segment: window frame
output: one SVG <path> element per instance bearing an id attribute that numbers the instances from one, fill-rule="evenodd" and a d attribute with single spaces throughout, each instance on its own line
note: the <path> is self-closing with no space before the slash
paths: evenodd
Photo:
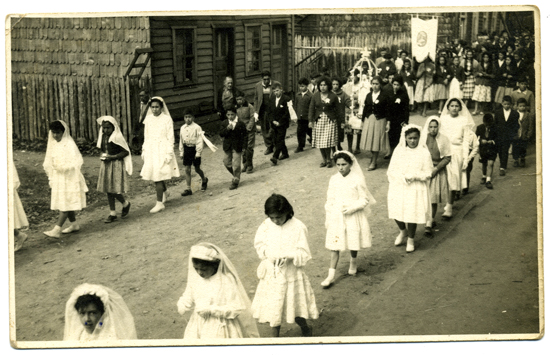
<path id="1" fill-rule="evenodd" d="M 261 75 L 264 67 L 263 62 L 263 52 L 262 29 L 262 23 L 250 23 L 248 24 L 244 24 L 245 34 L 245 76 L 247 77 Z M 248 29 L 252 27 L 258 27 L 260 32 L 259 49 L 259 69 L 255 71 L 250 71 L 248 64 L 248 52 L 253 50 L 248 45 L 249 35 L 250 37 Z"/>
<path id="2" fill-rule="evenodd" d="M 198 63 L 197 26 L 171 26 L 172 34 L 173 69 L 174 83 L 174 87 L 183 87 L 190 86 L 198 84 Z M 192 30 L 193 50 L 193 55 L 183 55 L 184 58 L 192 57 L 194 64 L 192 70 L 192 76 L 191 80 L 187 81 L 178 82 L 177 75 L 177 51 L 176 47 L 177 39 L 177 33 L 181 30 Z"/>

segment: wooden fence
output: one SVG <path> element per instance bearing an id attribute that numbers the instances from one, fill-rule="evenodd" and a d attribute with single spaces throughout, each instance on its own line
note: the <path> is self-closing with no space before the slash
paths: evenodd
<path id="1" fill-rule="evenodd" d="M 132 135 L 133 127 L 139 116 L 139 91 L 143 89 L 148 90 L 151 86 L 151 81 L 149 77 L 145 77 L 140 81 L 116 77 L 61 76 L 54 75 L 12 74 L 12 130 L 14 138 L 32 141 L 36 139 L 47 139 L 49 123 L 55 120 L 63 120 L 68 124 L 71 136 L 75 139 L 83 138 L 89 141 L 97 140 L 99 126 L 96 121 L 99 116 L 110 115 L 119 120 L 122 132 L 128 141 Z"/>
<path id="2" fill-rule="evenodd" d="M 370 57 L 373 61 L 379 56 L 378 49 L 384 47 L 389 48 L 391 55 L 397 56 L 397 49 L 403 49 L 410 52 L 411 44 L 410 32 L 399 32 L 397 33 L 379 33 L 363 34 L 356 36 L 338 37 L 334 36 L 330 37 L 309 37 L 298 35 L 295 36 L 295 54 L 296 72 L 297 78 L 305 77 L 309 78 L 311 75 L 320 74 L 325 68 L 331 76 L 346 76 L 348 72 L 361 57 L 363 50 L 370 50 Z M 308 59 L 303 61 L 320 47 L 324 48 Z"/>

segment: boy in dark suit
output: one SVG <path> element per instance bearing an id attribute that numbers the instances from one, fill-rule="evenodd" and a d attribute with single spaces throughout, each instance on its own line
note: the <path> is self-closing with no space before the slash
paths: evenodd
<path id="1" fill-rule="evenodd" d="M 304 150 L 306 139 L 306 135 L 309 136 L 310 143 L 312 136 L 312 130 L 309 126 L 308 115 L 310 102 L 313 95 L 308 89 L 309 82 L 307 78 L 301 78 L 298 83 L 299 83 L 299 91 L 296 95 L 295 100 L 295 105 L 297 117 L 297 134 L 298 146 L 295 151 L 295 153 L 301 152 Z"/>
<path id="2" fill-rule="evenodd" d="M 248 134 L 247 129 L 244 123 L 238 119 L 235 106 L 230 105 L 225 107 L 224 108 L 227 119 L 222 122 L 221 129 L 219 134 L 223 139 L 223 150 L 225 155 L 223 162 L 228 171 L 232 174 L 233 178 L 230 190 L 237 189 L 240 180 L 241 170 L 242 152 L 245 145 Z"/>
<path id="3" fill-rule="evenodd" d="M 515 110 L 512 109 L 512 101 L 511 96 L 507 95 L 503 97 L 502 107 L 496 110 L 494 114 L 498 140 L 498 152 L 500 163 L 500 176 L 505 176 L 506 172 L 509 152 L 510 147 L 513 141 L 517 137 L 519 126 L 519 113 Z"/>
<path id="4" fill-rule="evenodd" d="M 283 94 L 282 85 L 278 82 L 273 82 L 272 87 L 274 95 L 269 99 L 266 116 L 271 125 L 273 144 L 275 149 L 272 158 L 270 159 L 273 165 L 277 165 L 278 159 L 282 160 L 289 157 L 288 151 L 285 143 L 286 131 L 290 123 L 290 114 L 288 104 L 291 101 L 289 97 Z"/>
<path id="5" fill-rule="evenodd" d="M 519 119 L 518 120 L 520 128 L 519 127 L 518 133 L 515 140 L 513 141 L 513 145 L 512 149 L 514 162 L 514 167 L 525 167 L 525 160 L 527 145 L 528 142 L 531 138 L 533 131 L 533 127 L 532 116 L 527 110 L 527 100 L 524 98 L 519 98 L 517 102 L 517 107 L 519 115 Z"/>

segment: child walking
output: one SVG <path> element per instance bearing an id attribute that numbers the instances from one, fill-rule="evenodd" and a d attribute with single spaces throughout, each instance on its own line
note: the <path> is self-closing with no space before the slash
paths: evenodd
<path id="1" fill-rule="evenodd" d="M 482 164 L 482 173 L 481 184 L 484 184 L 489 189 L 493 189 L 492 178 L 494 162 L 497 156 L 498 151 L 497 144 L 498 139 L 497 130 L 494 124 L 494 119 L 492 114 L 488 113 L 483 116 L 483 123 L 476 127 L 476 135 L 479 140 L 479 149 L 480 161 Z"/>
<path id="2" fill-rule="evenodd" d="M 306 143 L 306 136 L 309 136 L 309 141 L 311 144 L 312 134 L 312 130 L 309 126 L 308 113 L 309 107 L 313 94 L 308 90 L 308 86 L 309 82 L 307 78 L 303 77 L 298 81 L 299 87 L 299 92 L 297 93 L 295 98 L 296 112 L 298 118 L 297 123 L 297 134 L 298 146 L 294 152 L 298 153 L 303 151 Z"/>
<path id="3" fill-rule="evenodd" d="M 525 167 L 525 155 L 526 157 L 527 144 L 531 138 L 533 131 L 533 125 L 531 115 L 527 110 L 527 100 L 524 98 L 519 98 L 517 102 L 517 110 L 519 114 L 519 126 L 517 138 L 513 140 L 512 147 L 512 151 L 514 162 L 514 167 Z"/>
<path id="4" fill-rule="evenodd" d="M 83 161 L 81 153 L 70 135 L 68 126 L 64 121 L 58 120 L 50 123 L 48 141 L 46 154 L 43 166 L 48 177 L 51 190 L 51 210 L 59 210 L 59 216 L 56 224 L 53 229 L 43 233 L 48 237 L 59 238 L 62 233 L 69 233 L 79 231 L 81 227 L 76 223 L 75 211 L 79 211 L 86 206 L 86 193 L 88 190 L 83 176 L 80 171 Z M 62 230 L 61 229 L 67 218 L 70 220 L 70 226 Z"/>
<path id="5" fill-rule="evenodd" d="M 295 218 L 293 208 L 285 197 L 274 193 L 266 200 L 264 208 L 267 217 L 258 229 L 255 238 L 254 245 L 261 261 L 257 271 L 260 281 L 252 305 L 253 316 L 261 323 L 270 323 L 270 337 L 278 337 L 283 320 L 290 324 L 295 322 L 300 326 L 303 336 L 312 336 L 312 328 L 307 323 L 306 319 L 317 319 L 319 315 L 316 305 L 313 290 L 303 268 L 311 258 L 310 252 L 307 240 L 307 228 L 302 222 Z"/>
<path id="6" fill-rule="evenodd" d="M 238 120 L 235 107 L 231 105 L 227 107 L 225 107 L 227 120 L 226 118 L 222 123 L 219 134 L 223 139 L 223 148 L 225 155 L 223 162 L 226 168 L 233 176 L 229 190 L 233 190 L 237 188 L 240 181 L 242 153 L 248 133 L 245 124 Z"/>
<path id="7" fill-rule="evenodd" d="M 115 207 L 115 200 L 118 200 L 123 206 L 121 218 L 127 217 L 131 204 L 121 195 L 128 192 L 130 183 L 129 178 L 132 173 L 133 166 L 129 147 L 121 132 L 120 128 L 116 119 L 110 116 L 103 116 L 97 119 L 97 122 L 101 127 L 98 137 L 97 146 L 101 151 L 101 163 L 98 176 L 97 191 L 107 193 L 110 212 L 109 216 L 103 222 L 110 223 L 117 220 L 117 215 Z"/>
<path id="8" fill-rule="evenodd" d="M 179 148 L 180 156 L 183 160 L 183 165 L 185 169 L 185 177 L 187 188 L 182 192 L 181 196 L 187 196 L 192 195 L 191 182 L 191 166 L 193 165 L 197 174 L 202 178 L 201 191 L 206 191 L 208 182 L 208 178 L 204 174 L 200 167 L 201 165 L 201 156 L 203 148 L 203 133 L 202 129 L 198 124 L 194 123 L 194 117 L 192 113 L 188 108 L 184 112 L 184 124 L 180 129 L 180 137 Z"/>
<path id="9" fill-rule="evenodd" d="M 341 251 L 349 250 L 351 255 L 348 274 L 357 275 L 357 256 L 358 250 L 371 247 L 371 232 L 367 217 L 367 207 L 377 202 L 368 190 L 362 170 L 353 154 L 346 151 L 335 152 L 334 160 L 339 173 L 332 176 L 329 183 L 325 207 L 326 213 L 326 220 L 325 225 L 327 229 L 325 247 L 331 251 L 331 257 L 328 277 L 320 284 L 327 289 L 335 280 L 336 267 L 339 260 L 339 255 Z"/>
<path id="10" fill-rule="evenodd" d="M 240 338 L 259 338 L 257 327 L 251 313 L 251 304 L 235 268 L 231 262 L 220 248 L 210 243 L 201 243 L 191 247 L 189 258 L 187 285 L 184 293 L 177 302 L 178 311 L 182 316 L 189 310 L 194 309 L 184 333 L 184 339 Z"/>
<path id="11" fill-rule="evenodd" d="M 246 125 L 247 133 L 246 145 L 243 149 L 243 171 L 245 171 L 249 174 L 253 172 L 253 159 L 255 143 L 256 129 L 256 120 L 254 116 L 254 106 L 247 101 L 243 92 L 236 90 L 237 114 L 238 119 Z"/>

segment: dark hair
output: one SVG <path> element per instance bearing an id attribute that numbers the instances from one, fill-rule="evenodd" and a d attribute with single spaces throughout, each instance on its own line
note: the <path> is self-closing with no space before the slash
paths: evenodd
<path id="1" fill-rule="evenodd" d="M 105 311 L 105 308 L 103 303 L 99 297 L 95 295 L 90 294 L 86 294 L 78 297 L 74 306 L 77 311 L 77 312 L 86 307 L 90 304 L 95 304 L 97 308 L 97 309 L 102 315 Z"/>
<path id="2" fill-rule="evenodd" d="M 415 132 L 419 134 L 420 137 L 420 130 L 418 128 L 414 127 L 411 127 L 407 129 L 404 133 L 404 135 L 405 137 L 409 135 L 410 134 L 415 133 Z"/>
<path id="3" fill-rule="evenodd" d="M 507 46 L 508 47 L 506 48 L 511 47 L 514 52 L 516 48 L 515 44 L 511 43 L 508 43 Z"/>
<path id="4" fill-rule="evenodd" d="M 428 127 L 432 122 L 436 122 L 438 125 L 439 128 L 439 124 L 440 125 L 438 120 L 436 119 L 431 119 L 430 121 L 429 119 Z"/>
<path id="5" fill-rule="evenodd" d="M 483 123 L 486 124 L 490 124 L 494 123 L 494 118 L 492 114 L 490 113 L 485 113 L 483 117 Z"/>
<path id="6" fill-rule="evenodd" d="M 305 86 L 309 85 L 310 81 L 307 78 L 303 77 L 299 79 L 298 84 L 301 85 L 305 85 Z"/>
<path id="7" fill-rule="evenodd" d="M 192 109 L 188 107 L 184 108 L 183 112 L 183 116 L 188 115 L 190 115 L 194 117 L 194 114 Z"/>
<path id="8" fill-rule="evenodd" d="M 347 154 L 343 152 L 338 152 L 333 155 L 333 159 L 335 163 L 339 158 L 343 159 L 348 163 L 351 165 L 353 164 L 353 161 L 351 157 Z"/>
<path id="9" fill-rule="evenodd" d="M 403 68 L 405 63 L 409 63 L 411 66 L 412 69 L 412 63 L 410 59 L 407 59 L 403 60 Z"/>
<path id="10" fill-rule="evenodd" d="M 215 269 L 217 272 L 220 262 L 220 260 L 212 260 L 212 261 L 200 259 L 198 258 L 192 258 L 192 263 L 195 265 L 199 265 L 207 267 L 211 267 Z"/>
<path id="11" fill-rule="evenodd" d="M 273 91 L 275 89 L 280 89 L 278 88 L 282 89 L 282 87 L 281 83 L 277 81 L 273 81 L 271 86 L 272 86 Z"/>
<path id="12" fill-rule="evenodd" d="M 382 57 L 385 59 L 392 59 L 392 57 L 391 53 L 387 53 Z"/>
<path id="13" fill-rule="evenodd" d="M 235 93 L 235 98 L 239 97 L 243 97 L 244 99 L 245 95 L 244 92 L 243 92 L 240 90 L 236 90 Z"/>
<path id="14" fill-rule="evenodd" d="M 404 54 L 408 56 L 409 54 L 406 50 L 402 50 L 400 54 L 400 57 L 403 53 Z"/>
<path id="15" fill-rule="evenodd" d="M 236 108 L 234 104 L 230 103 L 226 105 L 224 105 L 224 110 L 227 112 L 225 113 L 230 112 L 236 113 Z"/>
<path id="16" fill-rule="evenodd" d="M 105 124 L 109 124 L 114 130 L 115 128 L 112 122 L 105 120 L 103 120 L 101 125 L 103 126 Z"/>
<path id="17" fill-rule="evenodd" d="M 382 79 L 378 76 L 374 76 L 371 80 L 371 84 L 372 86 L 372 82 L 375 80 L 379 82 L 379 84 L 382 84 Z"/>
<path id="18" fill-rule="evenodd" d="M 150 104 L 151 106 L 153 102 L 158 102 L 160 106 L 160 108 L 163 108 L 164 107 L 164 103 L 159 99 L 157 98 L 153 98 L 150 100 Z"/>
<path id="19" fill-rule="evenodd" d="M 356 68 L 353 73 L 354 76 L 356 76 L 360 74 L 360 70 L 357 68 Z"/>
<path id="20" fill-rule="evenodd" d="M 262 78 L 266 76 L 270 77 L 271 79 L 271 72 L 269 70 L 265 70 L 261 72 L 261 76 Z"/>
<path id="21" fill-rule="evenodd" d="M 287 216 L 287 220 L 293 217 L 294 213 L 293 208 L 285 197 L 279 194 L 274 193 L 267 199 L 264 205 L 264 211 L 266 215 L 275 214 L 284 214 Z"/>
<path id="22" fill-rule="evenodd" d="M 333 76 L 331 80 L 331 82 L 336 81 L 339 83 L 339 88 L 341 88 L 343 84 L 343 82 L 342 78 L 341 78 L 337 76 Z"/>
<path id="23" fill-rule="evenodd" d="M 462 105 L 459 99 L 457 98 L 453 98 L 449 100 L 447 104 L 447 109 L 449 109 L 451 103 L 453 102 L 457 102 L 459 106 L 459 111 L 463 110 L 462 109 Z"/>
<path id="24" fill-rule="evenodd" d="M 505 95 L 502 100 L 503 102 L 506 101 L 510 103 L 512 103 L 512 99 L 511 96 L 507 95 Z"/>
<path id="25" fill-rule="evenodd" d="M 53 132 L 60 132 L 64 133 L 65 132 L 65 128 L 63 124 L 59 121 L 58 120 L 51 122 L 49 125 L 49 129 Z"/>
<path id="26" fill-rule="evenodd" d="M 332 82 L 329 78 L 325 76 L 321 76 L 317 81 L 317 87 L 320 92 L 320 85 L 323 81 L 324 82 L 327 84 L 328 90 L 329 91 L 333 90 L 332 89 Z"/>
<path id="27" fill-rule="evenodd" d="M 519 106 L 519 104 L 523 104 L 522 103 L 527 105 L 527 101 L 526 99 L 522 97 L 523 98 L 520 98 L 518 99 L 516 104 Z"/>
<path id="28" fill-rule="evenodd" d="M 392 79 L 392 85 L 395 82 L 397 82 L 401 85 L 399 86 L 403 86 L 403 79 L 401 75 L 395 75 Z"/>
<path id="29" fill-rule="evenodd" d="M 437 65 L 441 65 L 440 61 L 442 57 L 444 60 L 444 64 L 442 65 L 446 66 L 447 64 L 447 57 L 442 55 L 440 55 L 437 60 Z"/>

